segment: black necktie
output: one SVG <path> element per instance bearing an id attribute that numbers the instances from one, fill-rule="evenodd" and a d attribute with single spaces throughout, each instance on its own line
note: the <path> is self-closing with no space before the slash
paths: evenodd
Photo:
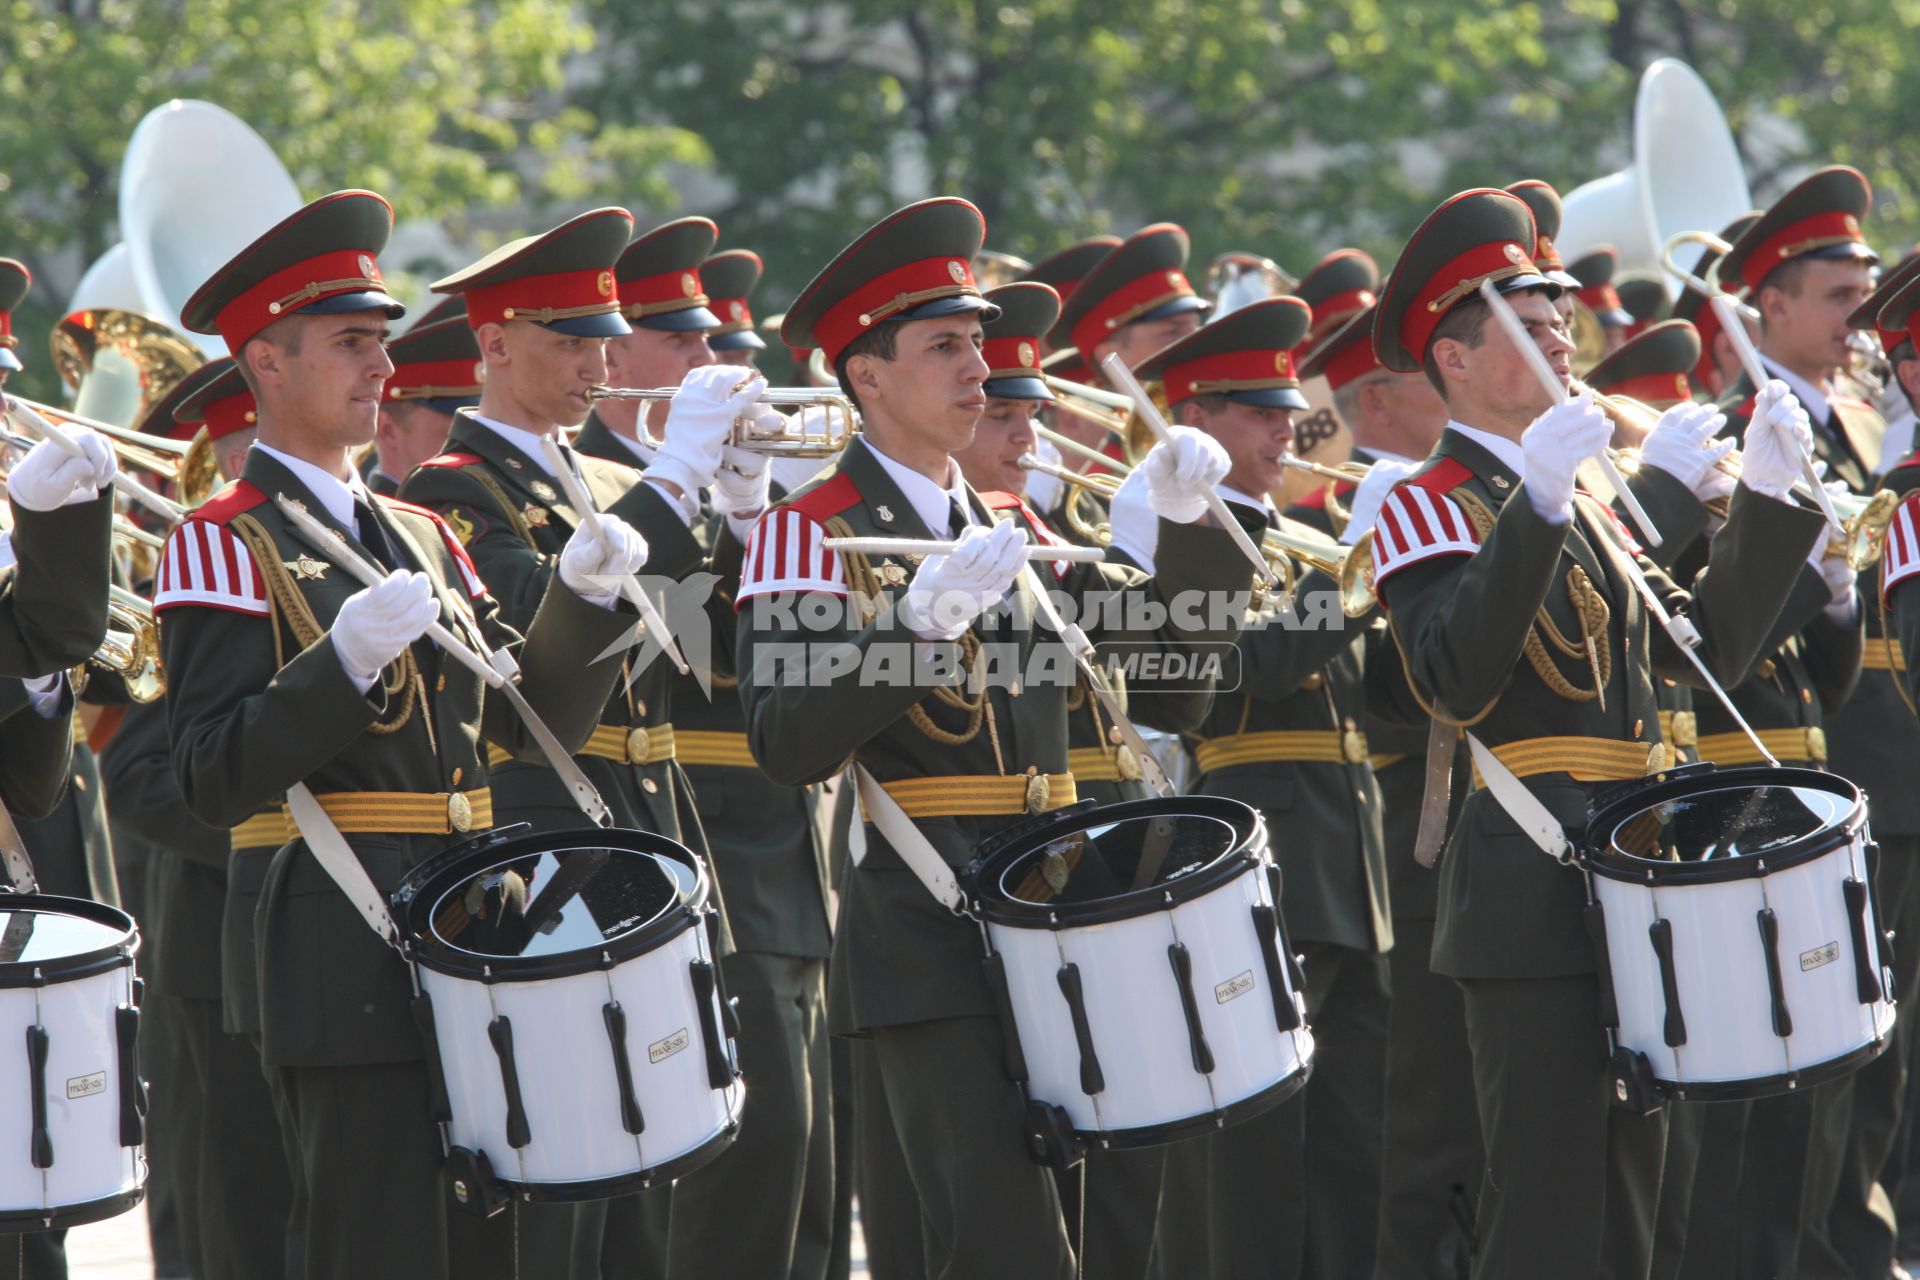
<path id="1" fill-rule="evenodd" d="M 950 537 L 957 540 L 969 526 L 971 522 L 958 499 L 950 494 L 949 503 Z"/>
<path id="2" fill-rule="evenodd" d="M 358 527 L 358 540 L 381 566 L 389 570 L 400 567 L 400 562 L 383 528 L 378 521 L 369 501 L 357 496 L 354 502 L 355 521 Z"/>

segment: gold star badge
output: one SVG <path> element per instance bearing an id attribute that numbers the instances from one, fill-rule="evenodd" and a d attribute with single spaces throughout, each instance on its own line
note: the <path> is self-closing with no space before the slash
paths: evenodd
<path id="1" fill-rule="evenodd" d="M 880 575 L 883 581 L 889 586 L 898 587 L 905 584 L 908 579 L 908 573 L 904 567 L 896 563 L 888 563 L 880 566 Z"/>
<path id="2" fill-rule="evenodd" d="M 557 492 L 549 485 L 543 481 L 535 480 L 530 486 L 531 491 L 544 502 L 551 502 L 557 499 Z"/>
<path id="3" fill-rule="evenodd" d="M 529 526 L 538 528 L 547 526 L 551 515 L 546 508 L 533 504 L 527 504 L 523 510 L 523 517 Z"/>
<path id="4" fill-rule="evenodd" d="M 329 563 L 317 560 L 309 555 L 303 554 L 294 560 L 285 562 L 285 566 L 299 580 L 319 580 L 323 578 L 327 569 L 331 567 Z"/>

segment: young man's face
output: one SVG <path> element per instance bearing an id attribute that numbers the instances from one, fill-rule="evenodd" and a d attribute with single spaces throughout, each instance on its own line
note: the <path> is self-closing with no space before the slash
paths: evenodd
<path id="1" fill-rule="evenodd" d="M 857 355 L 847 362 L 850 378 L 861 391 L 862 401 L 900 430 L 928 446 L 953 455 L 972 441 L 976 424 L 988 402 L 982 386 L 989 370 L 981 354 L 982 326 L 976 314 L 964 313 L 904 323 L 897 333 L 893 360 Z"/>
<path id="2" fill-rule="evenodd" d="M 1833 371 L 1850 363 L 1848 315 L 1863 302 L 1874 286 L 1869 265 L 1862 259 L 1808 259 L 1798 266 L 1786 289 L 1763 283 L 1758 301 L 1763 317 L 1764 350 L 1790 369 Z"/>
<path id="3" fill-rule="evenodd" d="M 424 404 L 400 402 L 386 404 L 380 415 L 377 442 L 381 469 L 396 480 L 404 480 L 415 467 L 443 451 L 453 420 L 451 415 L 440 413 Z"/>
<path id="4" fill-rule="evenodd" d="M 1461 376 L 1471 384 L 1473 397 L 1510 420 L 1531 420 L 1555 403 L 1535 375 L 1528 359 L 1516 348 L 1495 319 L 1488 316 L 1478 348 L 1446 339 L 1439 340 L 1457 350 Z M 1506 297 L 1564 389 L 1570 385 L 1573 339 L 1553 302 L 1542 289 L 1516 293 Z"/>
<path id="5" fill-rule="evenodd" d="M 375 437 L 383 385 L 395 369 L 384 347 L 390 326 L 383 310 L 336 314 L 288 316 L 298 329 L 270 330 L 256 341 L 268 344 L 253 367 L 262 380 L 262 393 L 276 405 L 276 418 L 320 447 L 356 448 Z"/>
<path id="6" fill-rule="evenodd" d="M 1096 345 L 1093 355 L 1095 369 L 1101 369 L 1108 354 L 1117 353 L 1126 367 L 1131 371 L 1167 345 L 1194 332 L 1201 326 L 1203 315 L 1199 310 L 1190 310 L 1157 320 L 1142 320 L 1123 326 L 1109 339 Z"/>
<path id="7" fill-rule="evenodd" d="M 1182 414 L 1188 423 L 1205 431 L 1224 447 L 1232 464 L 1224 482 L 1229 487 L 1256 498 L 1278 487 L 1284 471 L 1279 459 L 1291 450 L 1294 439 L 1292 410 L 1260 407 L 1229 400 L 1211 413 L 1196 403 Z"/>
<path id="8" fill-rule="evenodd" d="M 708 345 L 704 330 L 670 331 L 650 329 L 636 325 L 630 334 L 607 340 L 607 380 L 613 386 L 645 389 L 678 387 L 691 369 L 716 364 L 716 355 Z M 648 406 L 646 420 L 656 437 L 661 434 L 670 405 L 661 400 Z"/>
<path id="9" fill-rule="evenodd" d="M 607 381 L 606 339 L 565 334 L 525 319 L 508 320 L 502 330 L 509 362 L 498 372 L 489 368 L 488 379 L 506 375 L 511 395 L 523 411 L 539 422 L 569 427 L 583 422 L 591 410 L 590 389 Z"/>
<path id="10" fill-rule="evenodd" d="M 1034 450 L 1033 415 L 1044 401 L 994 397 L 988 399 L 986 408 L 978 420 L 971 443 L 952 455 L 967 482 L 977 491 L 1003 491 L 1017 494 L 1024 491 L 1027 473 L 1018 465 L 1019 457 Z"/>

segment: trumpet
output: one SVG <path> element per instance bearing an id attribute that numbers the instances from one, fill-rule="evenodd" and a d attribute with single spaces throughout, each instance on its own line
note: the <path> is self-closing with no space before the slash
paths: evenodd
<path id="1" fill-rule="evenodd" d="M 123 677 L 130 697 L 137 702 L 150 703 L 164 694 L 166 685 L 157 628 L 150 602 L 123 587 L 110 584 L 108 606 L 109 627 L 106 636 L 93 656 L 93 661 Z"/>
<path id="2" fill-rule="evenodd" d="M 1685 286 L 1709 300 L 1717 295 L 1727 297 L 1744 318 L 1757 323 L 1760 318 L 1758 311 L 1745 301 L 1745 290 L 1729 290 L 1719 280 L 1719 263 L 1732 248 L 1731 244 L 1714 233 L 1706 231 L 1683 231 L 1668 238 L 1662 249 L 1660 257 L 1661 266 Z M 1718 256 L 1703 277 L 1678 264 L 1676 251 L 1682 244 L 1697 244 Z"/>
<path id="3" fill-rule="evenodd" d="M 850 398 L 828 388 L 769 388 L 760 399 L 761 404 L 825 408 L 818 425 L 810 429 L 797 414 L 789 416 L 780 430 L 765 433 L 749 417 L 736 419 L 727 442 L 730 446 L 773 456 L 816 458 L 835 457 L 845 448 L 857 426 L 858 412 Z M 649 403 L 669 401 L 679 392 L 677 387 L 643 388 L 594 387 L 587 393 L 590 401 L 623 400 Z M 650 435 L 643 416 L 640 426 L 643 442 L 657 448 L 662 442 Z"/>
<path id="4" fill-rule="evenodd" d="M 1076 536 L 1093 546 L 1102 547 L 1110 545 L 1112 534 L 1110 523 L 1090 520 L 1078 511 L 1080 491 L 1091 492 L 1111 502 L 1122 482 L 1123 477 L 1110 473 L 1083 473 L 1049 463 L 1028 452 L 1020 456 L 1016 464 L 1023 469 L 1052 477 L 1071 487 L 1061 509 L 1068 528 Z"/>
<path id="5" fill-rule="evenodd" d="M 1131 405 L 1127 397 L 1049 374 L 1041 374 L 1042 380 L 1055 396 L 1055 403 L 1062 411 L 1092 422 L 1113 434 L 1124 438 L 1127 427 L 1127 412 Z"/>
<path id="6" fill-rule="evenodd" d="M 29 425 L 39 430 L 35 417 L 60 425 L 92 430 L 106 438 L 119 461 L 126 467 L 147 471 L 175 484 L 181 500 L 171 511 L 157 507 L 116 480 L 116 485 L 160 514 L 177 522 L 187 509 L 205 500 L 222 482 L 208 430 L 203 425 L 190 441 L 182 442 L 121 427 L 17 395 L 7 395 L 0 398 L 23 413 Z"/>
<path id="7" fill-rule="evenodd" d="M 1117 475 L 1124 476 L 1132 471 L 1133 467 L 1130 463 L 1121 461 L 1061 434 L 1035 423 L 1033 428 L 1037 436 L 1048 441 L 1065 452 L 1070 452 Z"/>
<path id="8" fill-rule="evenodd" d="M 1343 615 L 1352 618 L 1361 617 L 1372 611 L 1376 603 L 1374 588 L 1370 531 L 1351 547 L 1326 538 L 1311 527 L 1288 521 L 1283 529 L 1268 529 L 1262 534 L 1261 549 L 1276 566 L 1285 569 L 1285 594 L 1291 594 L 1295 585 L 1292 566 L 1297 565 L 1322 572 L 1337 582 Z"/>

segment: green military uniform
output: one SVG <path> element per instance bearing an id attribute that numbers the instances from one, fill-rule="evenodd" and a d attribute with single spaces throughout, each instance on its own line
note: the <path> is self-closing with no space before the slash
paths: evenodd
<path id="1" fill-rule="evenodd" d="M 409 647 L 362 695 L 326 639 L 326 628 L 359 583 L 296 533 L 273 499 L 295 500 L 373 560 L 425 572 L 453 616 L 469 613 L 490 647 L 517 647 L 523 691 L 564 743 L 584 742 L 617 671 L 596 657 L 625 633 L 629 619 L 555 587 L 524 641 L 502 618 L 445 525 L 429 514 L 376 499 L 349 522 L 327 503 L 351 500 L 326 479 L 317 493 L 281 456 L 256 446 L 240 481 L 203 506 L 170 540 L 158 591 L 174 764 L 189 811 L 209 825 L 238 825 L 303 780 L 321 798 L 379 891 L 391 892 L 408 869 L 492 823 L 483 736 L 521 755 L 539 751 L 504 700 L 484 698 L 482 681 L 423 642 Z M 304 1273 L 308 1278 L 448 1275 L 449 1209 L 405 965 L 377 939 L 300 839 L 275 854 L 258 911 L 264 1061 L 281 1076 L 294 1118 L 308 1194 Z M 369 192 L 329 195 L 280 224 L 206 283 L 182 312 L 189 329 L 218 331 L 237 350 L 282 312 L 287 303 L 351 313 L 398 310 L 381 288 L 373 261 L 391 226 L 391 209 Z M 357 819 L 347 793 L 385 792 L 380 812 Z"/>
<path id="2" fill-rule="evenodd" d="M 1551 525 L 1515 494 L 1520 477 L 1490 449 L 1450 427 L 1425 467 L 1390 496 L 1374 529 L 1379 589 L 1422 702 L 1465 722 L 1567 828 L 1581 830 L 1595 782 L 1639 775 L 1663 764 L 1655 676 L 1695 677 L 1664 632 L 1653 628 L 1627 578 L 1629 552 L 1610 512 L 1581 497 L 1568 525 Z M 1461 981 L 1489 1163 L 1477 1211 L 1480 1277 L 1645 1273 L 1665 1135 L 1664 1117 L 1613 1110 L 1593 955 L 1582 925 L 1581 876 L 1544 855 L 1485 790 L 1468 798 L 1442 860 L 1434 968 Z M 1503 193 L 1471 191 L 1443 204 L 1408 244 L 1376 316 L 1375 351 L 1392 369 L 1417 370 L 1439 319 L 1482 278 L 1508 290 L 1550 288 L 1528 258 L 1535 231 L 1525 205 Z M 1817 515 L 1737 492 L 1709 574 L 1691 598 L 1641 556 L 1639 566 L 1674 609 L 1684 607 L 1705 639 L 1699 656 L 1722 679 L 1744 674 L 1791 584 L 1779 566 L 1801 560 L 1817 535 Z M 1562 638 L 1593 634 L 1591 661 L 1560 660 L 1542 646 L 1522 656 L 1542 614 Z M 1606 604 L 1605 626 L 1594 627 L 1596 599 Z"/>

